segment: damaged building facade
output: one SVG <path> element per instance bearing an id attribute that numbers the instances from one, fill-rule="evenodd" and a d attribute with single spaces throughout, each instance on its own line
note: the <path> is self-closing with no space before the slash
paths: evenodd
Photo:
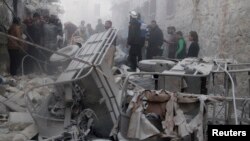
<path id="1" fill-rule="evenodd" d="M 157 0 L 157 10 L 156 19 L 162 28 L 166 30 L 168 26 L 175 26 L 177 30 L 183 31 L 185 37 L 190 31 L 194 30 L 198 32 L 200 38 L 199 43 L 201 47 L 201 56 L 211 56 L 215 57 L 220 55 L 222 57 L 229 58 L 233 58 L 241 62 L 245 62 L 249 61 L 250 45 L 249 37 L 249 33 L 250 27 L 249 28 L 250 17 L 248 13 L 250 12 L 250 1 L 246 0 L 219 0 L 221 1 L 213 0 L 171 0 Z"/>

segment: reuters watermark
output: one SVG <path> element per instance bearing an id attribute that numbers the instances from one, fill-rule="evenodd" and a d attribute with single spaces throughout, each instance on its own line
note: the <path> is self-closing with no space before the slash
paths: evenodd
<path id="1" fill-rule="evenodd" d="M 222 137 L 234 137 L 241 138 L 245 140 L 245 139 L 249 139 L 250 131 L 250 126 L 248 125 L 209 125 L 208 128 L 208 140 L 218 139 L 222 139 Z"/>

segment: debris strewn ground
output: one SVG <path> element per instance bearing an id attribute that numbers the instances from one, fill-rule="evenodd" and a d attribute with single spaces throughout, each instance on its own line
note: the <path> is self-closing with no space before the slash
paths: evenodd
<path id="1" fill-rule="evenodd" d="M 31 88 L 48 83 L 52 83 L 54 80 L 48 77 L 49 76 L 32 74 L 33 75 L 19 76 L 12 77 L 10 76 L 2 76 L 6 81 L 10 81 L 13 83 L 7 83 L 0 86 L 0 137 L 0 141 L 25 140 L 29 140 L 26 138 L 30 133 L 29 128 L 32 128 L 33 131 L 35 131 L 34 122 L 29 112 L 28 113 L 27 105 L 25 99 L 25 95 L 29 96 L 33 103 L 37 103 L 48 95 L 54 88 L 44 87 L 32 90 L 33 91 L 28 92 Z M 32 138 L 35 135 L 31 135 Z M 35 134 L 37 134 L 37 130 L 36 132 Z"/>

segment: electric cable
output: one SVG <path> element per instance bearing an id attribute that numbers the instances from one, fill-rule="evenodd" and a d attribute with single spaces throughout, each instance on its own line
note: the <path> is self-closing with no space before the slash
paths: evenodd
<path id="1" fill-rule="evenodd" d="M 235 120 L 235 124 L 238 125 L 237 109 L 236 103 L 235 90 L 235 84 L 233 79 L 230 73 L 225 69 L 218 64 L 216 60 L 214 60 L 215 64 L 225 72 L 229 77 L 232 85 L 232 89 L 233 103 L 234 112 Z"/>

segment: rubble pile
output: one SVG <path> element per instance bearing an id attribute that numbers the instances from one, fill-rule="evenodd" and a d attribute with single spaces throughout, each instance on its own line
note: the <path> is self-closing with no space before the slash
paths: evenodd
<path id="1" fill-rule="evenodd" d="M 49 95 L 53 91 L 53 87 L 48 87 L 48 86 L 32 89 L 34 87 L 55 82 L 47 76 L 43 75 L 37 75 L 31 74 L 33 75 L 19 76 L 12 77 L 10 76 L 5 76 L 1 77 L 2 82 L 0 85 L 0 125 L 1 123 L 0 130 L 0 141 L 24 140 L 28 140 L 27 136 L 28 137 L 32 137 L 37 134 L 36 128 L 33 120 L 27 108 L 26 100 L 26 96 L 30 98 L 33 104 L 39 103 Z M 35 133 L 31 133 L 32 130 Z"/>

